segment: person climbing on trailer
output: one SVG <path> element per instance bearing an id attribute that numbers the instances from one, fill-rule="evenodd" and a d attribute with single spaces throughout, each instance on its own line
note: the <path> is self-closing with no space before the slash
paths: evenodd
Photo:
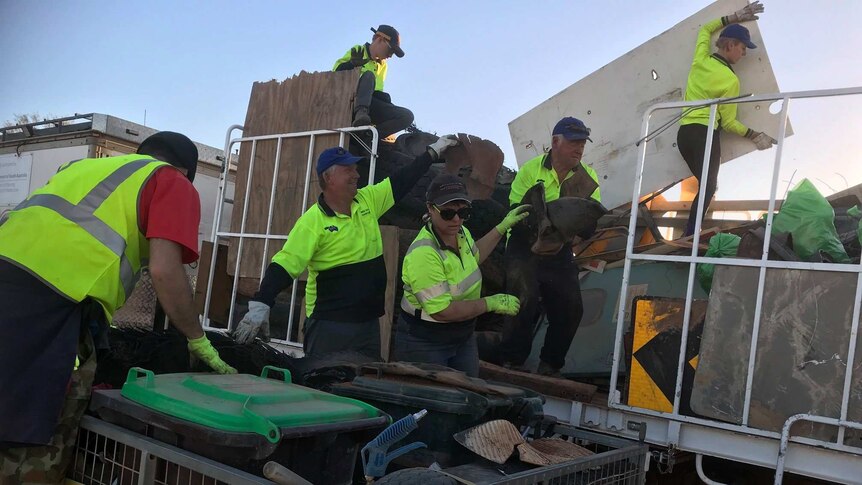
<path id="1" fill-rule="evenodd" d="M 479 365 L 478 348 L 474 332 L 476 317 L 487 312 L 515 316 L 521 306 L 516 296 L 505 294 L 496 294 L 481 298 L 482 276 L 479 266 L 487 257 L 507 231 L 529 215 L 529 206 L 520 206 L 514 209 L 493 229 L 476 242 L 464 224 L 471 216 L 471 204 L 465 184 L 455 175 L 441 174 L 432 181 L 426 195 L 427 212 L 423 217 L 426 223 L 407 250 L 402 267 L 404 293 L 401 303 L 401 312 L 396 331 L 395 360 L 438 364 L 462 371 L 472 377 L 478 377 Z"/>
<path id="2" fill-rule="evenodd" d="M 501 359 L 506 367 L 521 369 L 532 349 L 533 331 L 540 313 L 539 298 L 543 301 L 548 321 L 548 326 L 537 372 L 544 375 L 558 376 L 583 315 L 583 307 L 577 269 L 570 245 L 564 245 L 556 255 L 544 256 L 532 254 L 529 234 L 524 230 L 513 230 L 507 243 L 504 257 L 507 293 L 517 294 L 521 299 L 521 310 L 516 316 L 506 317 L 501 346 Z M 578 118 L 566 117 L 557 122 L 553 130 L 551 150 L 526 162 L 517 173 L 511 187 L 509 202 L 512 207 L 519 205 L 527 191 L 538 183 L 543 183 L 546 203 L 558 199 L 562 183 L 575 176 L 577 171 L 582 170 L 597 184 L 590 197 L 600 203 L 601 198 L 597 175 L 594 169 L 581 162 L 587 140 L 591 141 L 589 128 Z"/>
<path id="3" fill-rule="evenodd" d="M 356 164 L 363 159 L 338 146 L 324 150 L 318 158 L 316 169 L 322 192 L 315 203 L 298 219 L 282 249 L 275 255 L 266 270 L 258 291 L 249 302 L 249 309 L 233 333 L 239 343 L 251 342 L 259 333 L 266 340 L 269 336 L 269 316 L 277 295 L 308 269 L 303 349 L 308 356 L 347 350 L 360 352 L 378 360 L 380 356 L 379 316 L 384 315 L 384 302 L 387 283 L 382 240 L 378 219 L 397 202 L 407 195 L 434 162 L 442 162 L 446 149 L 459 143 L 454 135 L 447 135 L 438 139 L 411 163 L 381 182 L 358 189 L 359 175 Z"/>
<path id="4" fill-rule="evenodd" d="M 193 296 L 183 265 L 198 260 L 199 197 L 192 184 L 199 156 L 193 141 L 176 132 L 159 132 L 144 140 L 134 155 L 76 160 L 63 165 L 51 179 L 0 220 L 0 376 L 0 476 L 23 482 L 62 483 L 70 463 L 79 421 L 89 400 L 99 350 L 107 348 L 107 328 L 115 312 L 124 305 L 142 270 L 148 265 L 156 293 L 172 324 L 188 339 L 188 351 L 219 373 L 237 373 L 218 354 L 204 334 L 193 301 Z"/>
<path id="5" fill-rule="evenodd" d="M 732 66 L 746 56 L 746 50 L 758 47 L 751 40 L 749 30 L 738 23 L 757 20 L 765 7 L 759 2 L 754 2 L 731 14 L 708 22 L 702 26 L 698 34 L 694 56 L 688 77 L 685 95 L 685 101 L 738 97 L 740 92 L 740 82 Z M 758 150 L 766 150 L 777 142 L 765 133 L 752 130 L 737 120 L 737 105 L 732 103 L 718 105 L 710 153 L 710 159 L 706 182 L 705 200 L 700 201 L 698 189 L 692 204 L 684 235 L 689 236 L 693 234 L 698 210 L 705 216 L 710 202 L 716 191 L 721 158 L 719 129 L 748 138 L 755 144 Z M 677 135 L 677 147 L 698 183 L 702 183 L 703 161 L 708 130 L 710 107 L 706 106 L 695 109 L 686 108 L 680 122 L 680 128 Z M 715 44 L 719 52 L 711 53 L 709 45 L 712 34 L 724 26 Z"/>
<path id="6" fill-rule="evenodd" d="M 394 105 L 389 94 L 383 91 L 388 69 L 388 60 L 393 54 L 400 58 L 405 55 L 400 43 L 400 34 L 393 26 L 381 25 L 376 29 L 370 29 L 374 34 L 370 43 L 354 46 L 335 62 L 333 71 L 360 69 L 361 74 L 357 85 L 353 111 L 353 127 L 375 125 L 381 138 L 385 138 L 410 126 L 414 119 L 414 115 L 409 109 Z"/>

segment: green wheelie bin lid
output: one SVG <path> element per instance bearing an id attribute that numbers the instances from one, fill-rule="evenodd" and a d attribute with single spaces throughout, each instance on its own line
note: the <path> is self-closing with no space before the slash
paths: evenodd
<path id="1" fill-rule="evenodd" d="M 203 373 L 183 373 L 156 375 L 151 371 L 139 368 L 130 369 L 120 395 L 148 408 L 207 427 L 226 431 L 258 433 L 274 444 L 281 440 L 280 429 L 336 423 L 377 417 L 383 414 L 378 409 L 363 402 L 292 384 L 287 370 L 267 366 L 260 377 L 247 374 L 224 375 Z M 266 377 L 270 369 L 282 373 L 284 377 L 281 381 Z"/>

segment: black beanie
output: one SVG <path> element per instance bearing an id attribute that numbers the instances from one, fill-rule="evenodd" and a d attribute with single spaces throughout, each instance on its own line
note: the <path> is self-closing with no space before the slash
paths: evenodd
<path id="1" fill-rule="evenodd" d="M 164 156 L 167 163 L 179 168 L 185 168 L 187 171 L 187 177 L 190 181 L 194 180 L 198 159 L 198 152 L 196 146 L 189 138 L 182 134 L 169 131 L 162 131 L 152 135 L 144 140 L 138 148 L 137 153 L 150 155 L 157 154 Z"/>

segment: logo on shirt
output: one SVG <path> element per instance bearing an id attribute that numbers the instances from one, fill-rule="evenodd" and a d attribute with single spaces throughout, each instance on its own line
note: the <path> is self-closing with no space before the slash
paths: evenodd
<path id="1" fill-rule="evenodd" d="M 360 211 L 360 214 L 364 216 L 365 215 L 369 215 L 370 213 L 370 209 L 366 208 L 365 208 Z"/>
<path id="2" fill-rule="evenodd" d="M 332 225 L 330 226 L 324 227 L 325 230 L 332 232 L 337 232 L 339 228 L 333 225 Z"/>

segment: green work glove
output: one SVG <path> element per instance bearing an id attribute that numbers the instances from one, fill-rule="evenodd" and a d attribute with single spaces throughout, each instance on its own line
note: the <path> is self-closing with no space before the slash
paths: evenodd
<path id="1" fill-rule="evenodd" d="M 529 216 L 529 212 L 532 206 L 528 204 L 521 205 L 510 211 L 500 223 L 496 226 L 496 230 L 501 234 L 505 235 L 507 231 L 521 221 Z"/>
<path id="2" fill-rule="evenodd" d="M 205 335 L 199 338 L 193 339 L 188 339 L 188 346 L 189 352 L 201 360 L 219 374 L 236 374 L 237 370 L 226 363 L 221 359 L 217 351 L 212 345 Z"/>
<path id="3" fill-rule="evenodd" d="M 482 298 L 486 303 L 487 311 L 504 315 L 516 315 L 520 309 L 520 302 L 518 298 L 512 295 L 506 294 L 497 294 Z"/>

